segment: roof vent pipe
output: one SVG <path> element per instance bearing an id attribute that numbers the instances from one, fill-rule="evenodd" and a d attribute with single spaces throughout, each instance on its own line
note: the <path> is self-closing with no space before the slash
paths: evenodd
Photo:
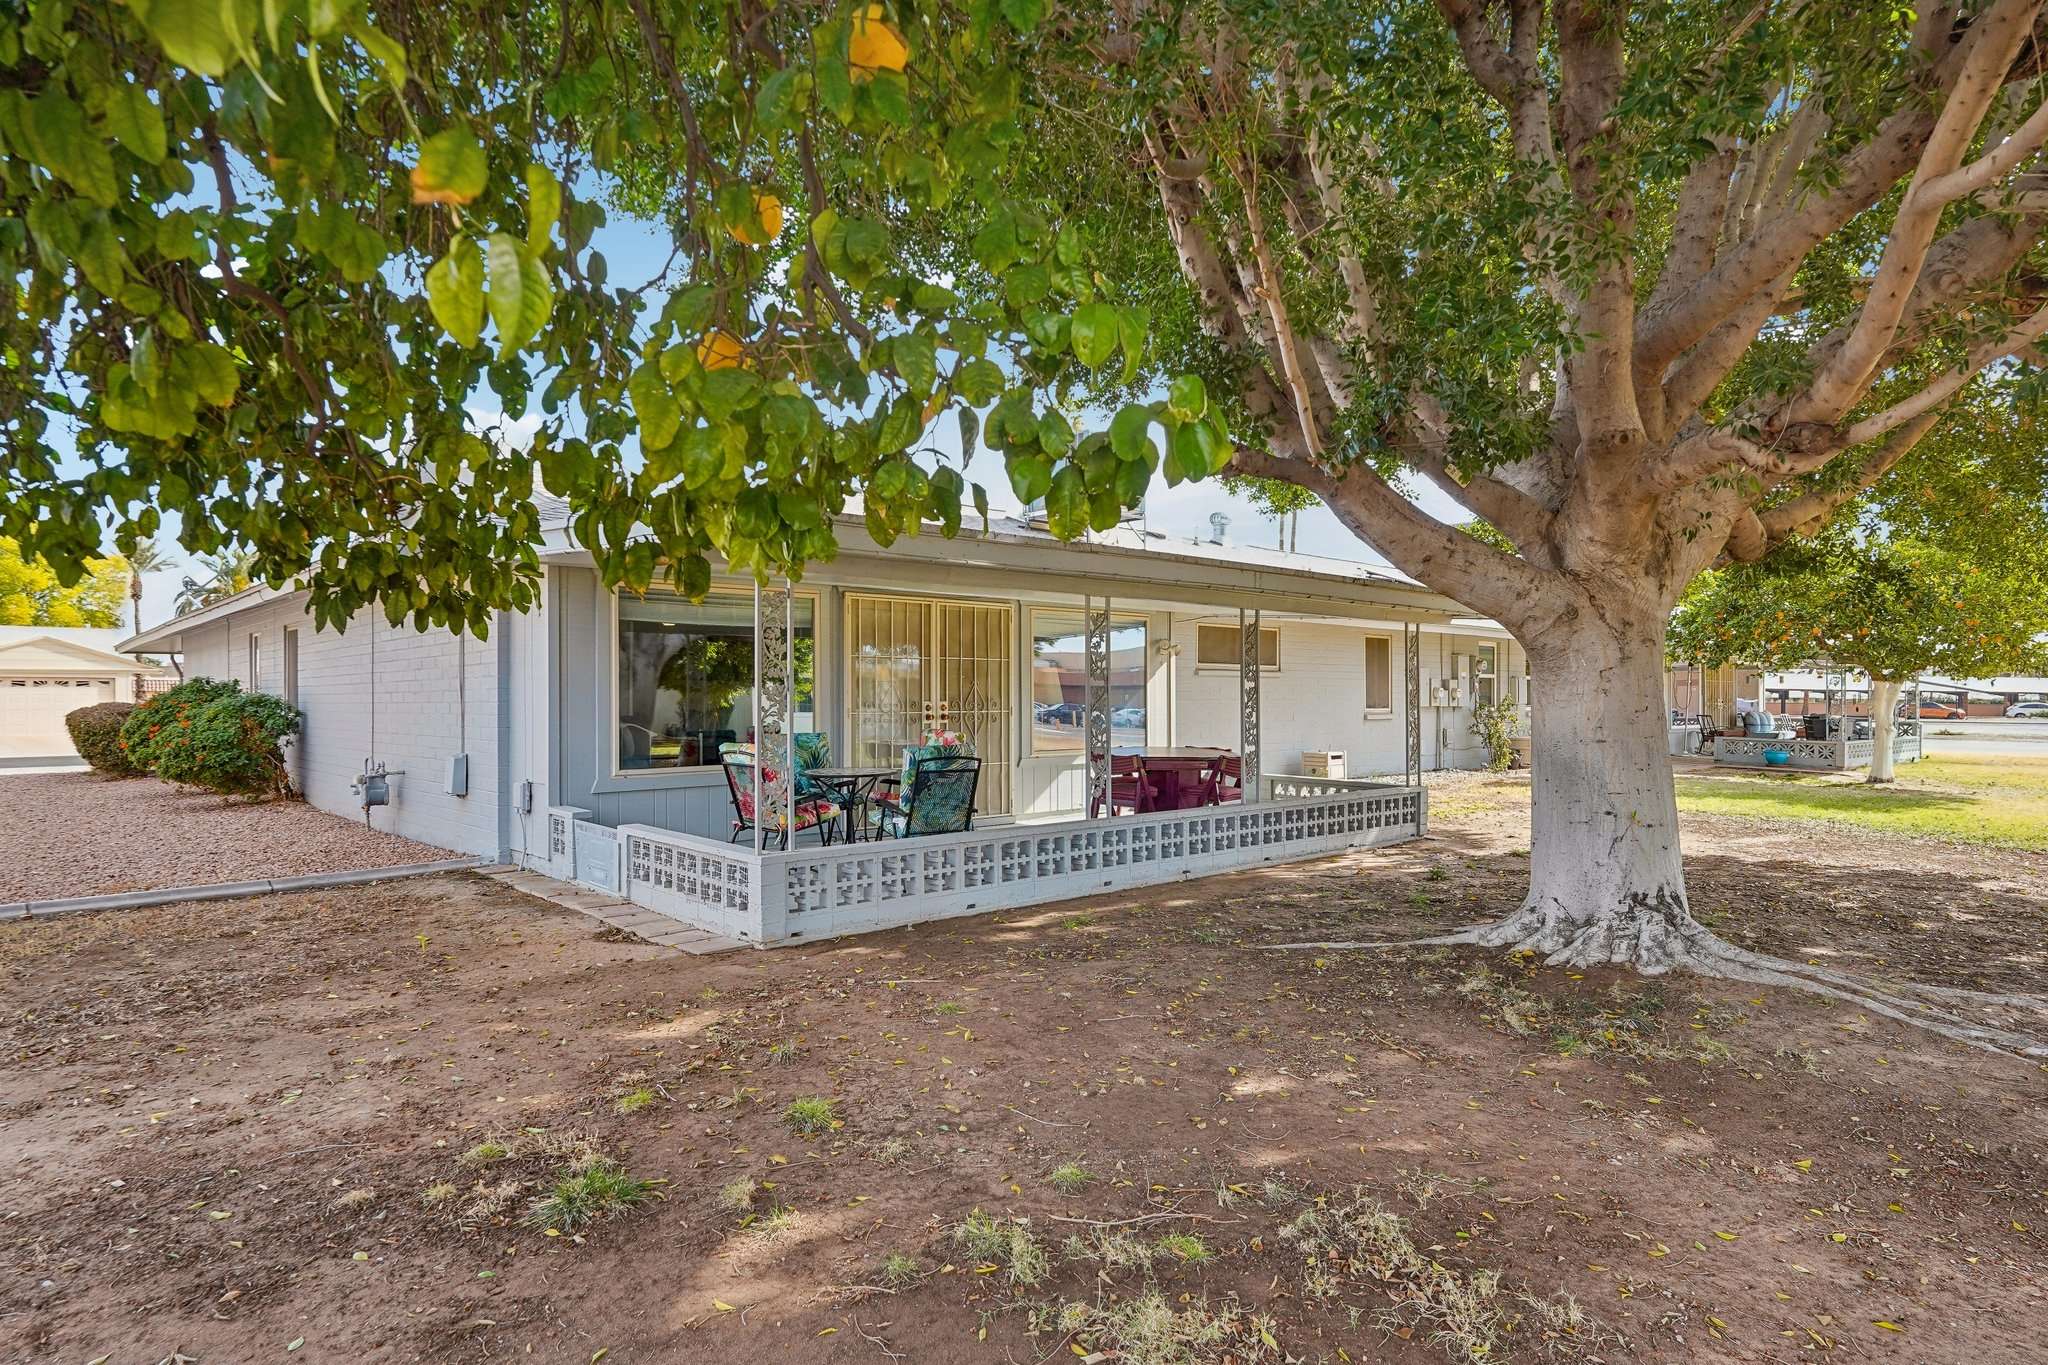
<path id="1" fill-rule="evenodd" d="M 1218 545 L 1228 545 L 1229 516 L 1221 512 L 1212 512 L 1209 517 L 1212 542 Z"/>

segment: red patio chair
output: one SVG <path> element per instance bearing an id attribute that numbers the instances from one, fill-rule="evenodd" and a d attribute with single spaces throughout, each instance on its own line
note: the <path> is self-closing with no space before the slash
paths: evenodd
<path id="1" fill-rule="evenodd" d="M 1142 760 L 1138 756 L 1112 755 L 1109 802 L 1112 815 L 1127 812 L 1144 813 L 1153 810 L 1158 791 L 1143 773 Z M 1100 814 L 1100 798 L 1091 800 L 1090 819 Z"/>
<path id="2" fill-rule="evenodd" d="M 1208 804 L 1223 804 L 1243 800 L 1244 760 L 1239 754 L 1224 754 L 1219 756 L 1208 775 L 1209 791 Z"/>

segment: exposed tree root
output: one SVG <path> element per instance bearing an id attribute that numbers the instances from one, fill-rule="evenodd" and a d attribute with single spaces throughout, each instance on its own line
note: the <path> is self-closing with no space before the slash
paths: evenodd
<path id="1" fill-rule="evenodd" d="M 1505 919 L 1434 936 L 1396 941 L 1303 942 L 1262 946 L 1275 950 L 1341 951 L 1465 945 L 1542 953 L 1549 965 L 1579 968 L 1620 964 L 1652 976 L 1680 969 L 1708 977 L 1789 988 L 1826 997 L 2000 1055 L 2048 1060 L 2048 1039 L 1976 1021 L 1933 1000 L 1947 1000 L 2048 1014 L 2048 999 L 2028 994 L 1985 992 L 1912 983 L 1886 988 L 1847 973 L 1747 950 L 1725 941 L 1694 919 L 1682 904 L 1663 897 L 1639 897 L 1616 914 L 1589 917 L 1571 912 L 1554 900 L 1531 900 Z"/>

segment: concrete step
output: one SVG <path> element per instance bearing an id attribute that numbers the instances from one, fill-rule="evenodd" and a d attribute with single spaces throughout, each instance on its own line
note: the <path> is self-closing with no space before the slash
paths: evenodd
<path id="1" fill-rule="evenodd" d="M 503 869 L 484 869 L 481 874 L 523 893 L 578 912 L 604 924 L 635 935 L 655 945 L 695 955 L 705 955 L 750 946 L 744 941 L 717 935 L 607 893 L 517 868 Z"/>

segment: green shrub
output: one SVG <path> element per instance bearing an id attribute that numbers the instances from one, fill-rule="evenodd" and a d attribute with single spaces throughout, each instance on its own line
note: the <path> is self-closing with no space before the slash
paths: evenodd
<path id="1" fill-rule="evenodd" d="M 1495 702 L 1475 706 L 1470 732 L 1487 746 L 1489 752 L 1488 771 L 1496 773 L 1506 772 L 1511 766 L 1514 758 L 1513 742 L 1520 727 L 1519 709 L 1512 699 L 1503 698 Z"/>
<path id="2" fill-rule="evenodd" d="M 75 748 L 94 770 L 114 776 L 130 775 L 136 771 L 121 744 L 123 722 L 138 708 L 132 703 L 106 702 L 81 708 L 66 714 L 65 724 Z"/>
<path id="3" fill-rule="evenodd" d="M 291 789 L 282 751 L 283 741 L 299 731 L 300 712 L 279 698 L 260 693 L 241 693 L 238 689 L 194 709 L 169 735 L 159 734 L 155 749 L 155 773 L 163 779 L 226 793 L 287 795 Z"/>
<path id="4" fill-rule="evenodd" d="M 239 683 L 205 678 L 191 678 L 144 702 L 130 713 L 121 728 L 119 744 L 133 770 L 143 772 L 155 771 L 158 748 L 189 728 L 193 713 L 199 708 L 221 697 L 239 692 Z"/>

